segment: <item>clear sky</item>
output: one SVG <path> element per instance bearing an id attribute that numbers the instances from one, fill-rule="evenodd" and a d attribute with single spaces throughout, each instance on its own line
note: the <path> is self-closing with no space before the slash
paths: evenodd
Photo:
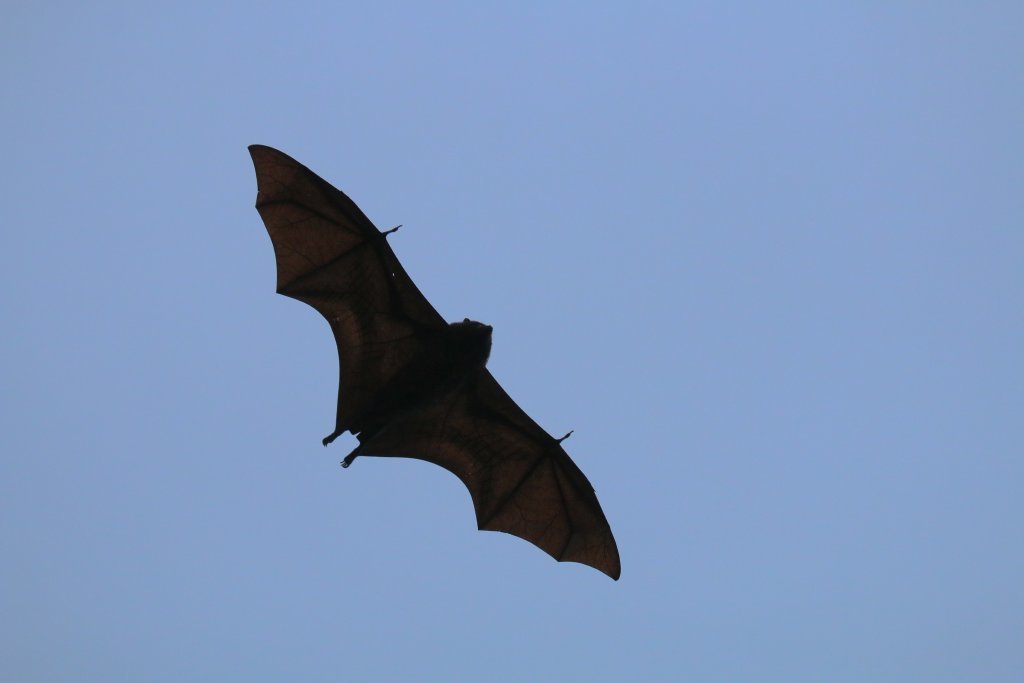
<path id="1" fill-rule="evenodd" d="M 7 7 L 0 30 L 3 236 L 0 311 L 0 677 L 2 681 L 465 681 L 1024 681 L 1024 12 L 1021 2 L 591 3 L 171 3 L 37 2 Z M 495 326 L 491 369 L 513 397 L 552 434 L 576 430 L 565 446 L 594 484 L 622 551 L 620 582 L 582 565 L 562 564 L 511 535 L 477 532 L 468 492 L 450 473 L 417 460 L 364 458 L 342 471 L 350 436 L 324 450 L 319 440 L 333 430 L 338 362 L 327 324 L 311 309 L 276 294 L 273 250 L 257 212 L 248 143 L 277 146 L 346 191 L 381 228 L 405 224 L 390 241 L 415 282 L 448 320 L 477 319 Z"/>

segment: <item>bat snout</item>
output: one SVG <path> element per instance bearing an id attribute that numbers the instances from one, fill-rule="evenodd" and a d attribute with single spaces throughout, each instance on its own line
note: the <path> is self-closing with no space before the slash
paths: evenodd
<path id="1" fill-rule="evenodd" d="M 475 321 L 465 317 L 462 322 L 451 323 L 451 327 L 459 328 L 465 330 L 476 331 L 489 334 L 493 330 L 492 326 Z"/>

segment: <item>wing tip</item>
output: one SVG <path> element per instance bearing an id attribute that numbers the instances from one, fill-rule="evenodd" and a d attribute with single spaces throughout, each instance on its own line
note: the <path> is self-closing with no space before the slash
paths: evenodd
<path id="1" fill-rule="evenodd" d="M 595 562 L 575 560 L 558 560 L 563 561 L 576 562 L 593 568 L 608 576 L 613 580 L 617 582 L 621 575 L 621 566 L 617 553 L 613 562 L 607 562 L 603 561 Z"/>
<path id="2" fill-rule="evenodd" d="M 582 557 L 560 557 L 550 550 L 540 545 L 535 541 L 508 530 L 484 526 L 478 522 L 478 530 L 501 533 L 506 534 L 527 542 L 541 550 L 557 562 L 574 563 L 590 567 L 608 576 L 614 581 L 618 581 L 621 575 L 621 565 L 617 547 L 612 538 L 612 557 L 607 556 L 596 558 L 586 559 Z"/>
<path id="3" fill-rule="evenodd" d="M 608 568 L 596 567 L 595 568 L 604 573 L 615 581 L 618 581 L 621 575 L 621 567 L 619 558 L 616 554 L 614 565 Z"/>
<path id="4" fill-rule="evenodd" d="M 268 160 L 272 158 L 287 160 L 296 163 L 295 160 L 279 150 L 269 146 L 260 144 L 250 144 L 247 149 L 253 162 L 258 165 L 261 160 Z"/>
<path id="5" fill-rule="evenodd" d="M 594 562 L 582 560 L 570 559 L 560 559 L 554 558 L 559 562 L 570 562 L 584 565 L 592 568 L 604 574 L 609 577 L 614 581 L 618 581 L 621 575 L 621 568 L 618 557 L 616 556 L 614 563 L 610 564 L 605 562 Z"/>
<path id="6" fill-rule="evenodd" d="M 268 150 L 273 151 L 277 151 L 270 147 L 260 144 L 251 144 L 246 147 L 251 157 L 255 160 L 258 155 Z"/>

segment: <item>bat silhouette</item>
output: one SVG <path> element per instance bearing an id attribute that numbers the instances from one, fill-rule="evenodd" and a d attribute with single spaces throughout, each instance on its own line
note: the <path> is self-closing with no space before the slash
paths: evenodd
<path id="1" fill-rule="evenodd" d="M 249 146 L 259 185 L 256 206 L 272 239 L 277 265 L 277 292 L 311 305 L 328 320 L 338 346 L 340 373 L 336 429 L 322 441 L 326 445 L 347 430 L 356 436 L 360 444 L 341 463 L 347 468 L 360 455 L 412 457 L 436 464 L 455 474 L 470 490 L 479 529 L 510 533 L 531 542 L 556 559 L 587 564 L 618 580 L 621 565 L 614 538 L 590 482 L 561 447 L 561 442 L 542 429 L 506 393 L 485 367 L 491 346 L 492 327 L 470 320 L 448 324 L 425 298 L 402 267 L 386 239 L 396 229 L 381 232 L 348 197 L 289 156 L 268 146 Z"/>

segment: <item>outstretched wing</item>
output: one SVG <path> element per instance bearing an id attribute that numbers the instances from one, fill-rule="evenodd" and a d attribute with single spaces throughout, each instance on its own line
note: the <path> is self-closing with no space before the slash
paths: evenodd
<path id="1" fill-rule="evenodd" d="M 336 433 L 359 426 L 357 422 L 392 378 L 419 352 L 432 332 L 445 329 L 446 323 L 410 279 L 382 234 L 348 197 L 286 154 L 266 146 L 256 145 L 248 147 L 256 170 L 258 193 L 256 205 L 272 240 L 277 264 L 277 292 L 309 304 L 327 318 L 337 342 L 341 370 Z"/>
<path id="2" fill-rule="evenodd" d="M 399 415 L 359 448 L 360 455 L 412 457 L 434 463 L 454 473 L 470 489 L 479 529 L 511 533 L 535 544 L 557 560 L 579 562 L 593 567 L 618 580 L 621 571 L 616 542 L 591 484 L 557 441 L 532 420 L 508 395 L 486 369 L 481 369 L 464 383 L 431 402 Z"/>

